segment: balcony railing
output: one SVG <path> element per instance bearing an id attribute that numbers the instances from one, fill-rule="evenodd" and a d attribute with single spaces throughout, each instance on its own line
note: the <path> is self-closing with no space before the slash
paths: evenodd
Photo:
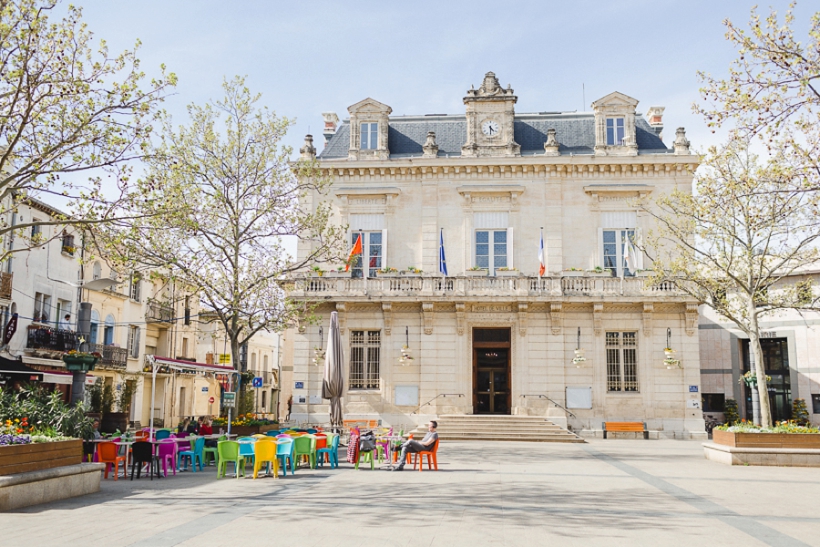
<path id="1" fill-rule="evenodd" d="M 400 276 L 380 278 L 333 278 L 311 277 L 293 280 L 290 297 L 313 297 L 325 295 L 348 296 L 413 296 L 418 295 L 441 296 L 554 296 L 584 297 L 617 296 L 680 296 L 684 294 L 671 283 L 647 284 L 647 278 L 629 277 L 625 278 L 600 276 L 554 277 L 499 276 L 471 277 L 441 277 Z"/>
<path id="2" fill-rule="evenodd" d="M 9 273 L 2 272 L 0 275 L 0 298 L 4 299 L 11 300 L 12 296 L 13 274 Z"/>
<path id="3" fill-rule="evenodd" d="M 27 348 L 32 349 L 38 349 L 64 352 L 77 349 L 78 345 L 78 335 L 74 331 L 57 329 L 44 326 L 32 325 L 28 327 L 27 340 Z"/>
<path id="4" fill-rule="evenodd" d="M 108 368 L 121 369 L 125 369 L 127 365 L 127 349 L 125 348 L 115 346 L 99 344 L 89 344 L 89 351 L 94 352 L 98 352 L 103 356 L 97 364 Z"/>
<path id="5" fill-rule="evenodd" d="M 160 303 L 152 300 L 147 303 L 147 309 L 145 317 L 147 323 L 170 323 L 174 317 L 174 311 L 172 307 Z"/>

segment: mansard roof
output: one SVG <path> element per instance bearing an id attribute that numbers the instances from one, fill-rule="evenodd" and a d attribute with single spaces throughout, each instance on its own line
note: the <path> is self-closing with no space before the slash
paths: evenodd
<path id="1" fill-rule="evenodd" d="M 563 154 L 593 154 L 595 144 L 594 117 L 593 112 L 571 112 L 563 113 L 516 114 L 514 125 L 514 140 L 520 145 L 522 156 L 543 154 L 548 129 L 556 129 L 556 138 L 560 145 L 559 152 Z M 423 153 L 422 147 L 429 131 L 435 131 L 439 157 L 461 156 L 461 146 L 466 142 L 467 128 L 466 115 L 438 115 L 434 116 L 398 116 L 389 118 L 388 145 L 391 158 L 420 157 Z M 643 117 L 636 115 L 636 139 L 639 153 L 671 153 Z M 318 156 L 322 159 L 347 158 L 350 144 L 350 131 L 349 120 L 345 120 Z"/>

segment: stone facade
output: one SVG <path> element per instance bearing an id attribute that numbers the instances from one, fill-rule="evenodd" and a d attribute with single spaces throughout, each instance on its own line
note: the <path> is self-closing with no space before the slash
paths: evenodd
<path id="1" fill-rule="evenodd" d="M 638 240 L 651 226 L 650 218 L 637 211 L 636 200 L 678 190 L 689 191 L 698 158 L 684 146 L 671 150 L 659 139 L 661 108 L 656 108 L 652 126 L 635 111 L 638 101 L 616 92 L 593 103 L 593 112 L 516 114 L 514 90 L 501 87 L 493 73 L 488 73 L 478 90 L 469 90 L 464 100 L 467 115 L 389 117 L 390 107 L 369 99 L 350 107 L 351 119 L 325 130 L 326 146 L 318 157 L 320 169 L 334 182 L 328 196 L 308 196 L 308 207 L 330 198 L 337 223 L 350 226 L 350 244 L 362 234 L 365 260 L 349 274 L 307 275 L 296 280 L 288 296 L 318 302 L 319 325 L 303 325 L 289 333 L 284 365 L 293 367 L 292 385 L 294 421 L 327 422 L 327 401 L 320 399 L 322 367 L 312 364 L 316 347 L 326 345 L 330 311 L 339 311 L 348 381 L 344 404 L 345 416 L 410 426 L 440 414 L 485 412 L 481 368 L 509 353 L 507 381 L 493 376 L 494 412 L 544 416 L 576 430 L 600 430 L 602 420 L 646 420 L 649 429 L 683 437 L 704 431 L 698 394 L 689 390 L 700 382 L 696 304 L 666 286 L 646 286 L 639 272 L 644 258 L 625 242 Z M 367 120 L 380 124 L 372 144 L 360 138 L 363 130 L 357 108 L 368 106 Z M 663 362 L 668 332 L 681 366 L 669 370 Z M 497 334 L 478 329 L 510 329 L 500 343 L 482 341 Z M 440 273 L 440 240 L 445 245 L 447 276 Z M 545 273 L 539 277 L 539 247 L 543 236 Z M 586 361 L 573 363 L 579 337 Z M 400 365 L 401 349 L 407 344 L 413 359 Z M 616 267 L 614 275 L 592 271 L 606 265 Z M 311 243 L 301 242 L 298 252 L 304 257 Z M 369 368 L 378 353 L 378 371 Z M 371 373 L 364 385 L 356 376 Z M 354 146 L 373 146 L 364 154 Z M 378 268 L 405 270 L 402 275 Z M 302 157 L 313 157 L 307 145 Z"/>

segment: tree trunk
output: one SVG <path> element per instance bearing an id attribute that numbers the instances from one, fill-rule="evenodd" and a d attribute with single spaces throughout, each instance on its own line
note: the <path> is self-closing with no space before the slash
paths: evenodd
<path id="1" fill-rule="evenodd" d="M 758 324 L 755 317 L 752 321 L 753 328 L 750 333 L 750 351 L 754 361 L 754 366 L 751 370 L 755 373 L 757 381 L 756 388 L 758 390 L 760 407 L 761 421 L 760 425 L 763 427 L 772 427 L 770 407 L 765 370 L 765 366 L 763 359 L 762 349 L 760 345 Z"/>

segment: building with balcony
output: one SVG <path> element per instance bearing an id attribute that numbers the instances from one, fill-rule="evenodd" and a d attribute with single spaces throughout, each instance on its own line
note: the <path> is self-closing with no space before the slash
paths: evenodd
<path id="1" fill-rule="evenodd" d="M 681 438 L 703 435 L 696 303 L 667 286 L 648 286 L 641 273 L 647 258 L 635 250 L 653 223 L 636 205 L 674 190 L 691 191 L 692 173 L 698 162 L 681 127 L 669 146 L 662 141 L 662 107 L 651 107 L 644 116 L 637 111 L 638 100 L 616 91 L 592 103 L 590 112 L 515 113 L 517 98 L 510 86 L 502 87 L 493 73 L 487 73 L 482 83 L 463 97 L 465 112 L 453 115 L 391 116 L 392 107 L 369 98 L 353 104 L 340 126 L 336 114 L 325 113 L 325 148 L 317 155 L 310 135 L 300 153 L 305 160 L 317 159 L 321 174 L 333 181 L 328 195 L 309 195 L 304 205 L 311 207 L 329 199 L 335 223 L 348 226 L 350 247 L 360 238 L 363 251 L 346 274 L 333 272 L 339 264 L 319 265 L 330 270 L 319 276 L 310 271 L 288 286 L 289 298 L 317 303 L 318 324 L 302 324 L 289 335 L 286 361 L 295 421 L 327 422 L 328 404 L 321 397 L 322 367 L 314 365 L 315 348 L 326 345 L 330 311 L 338 311 L 346 358 L 345 417 L 408 425 L 446 414 L 509 414 L 545 416 L 559 424 L 594 433 L 604 420 L 644 421 L 650 429 Z M 673 367 L 664 362 L 666 346 L 676 350 Z M 311 243 L 300 239 L 298 256 L 307 257 Z"/>

